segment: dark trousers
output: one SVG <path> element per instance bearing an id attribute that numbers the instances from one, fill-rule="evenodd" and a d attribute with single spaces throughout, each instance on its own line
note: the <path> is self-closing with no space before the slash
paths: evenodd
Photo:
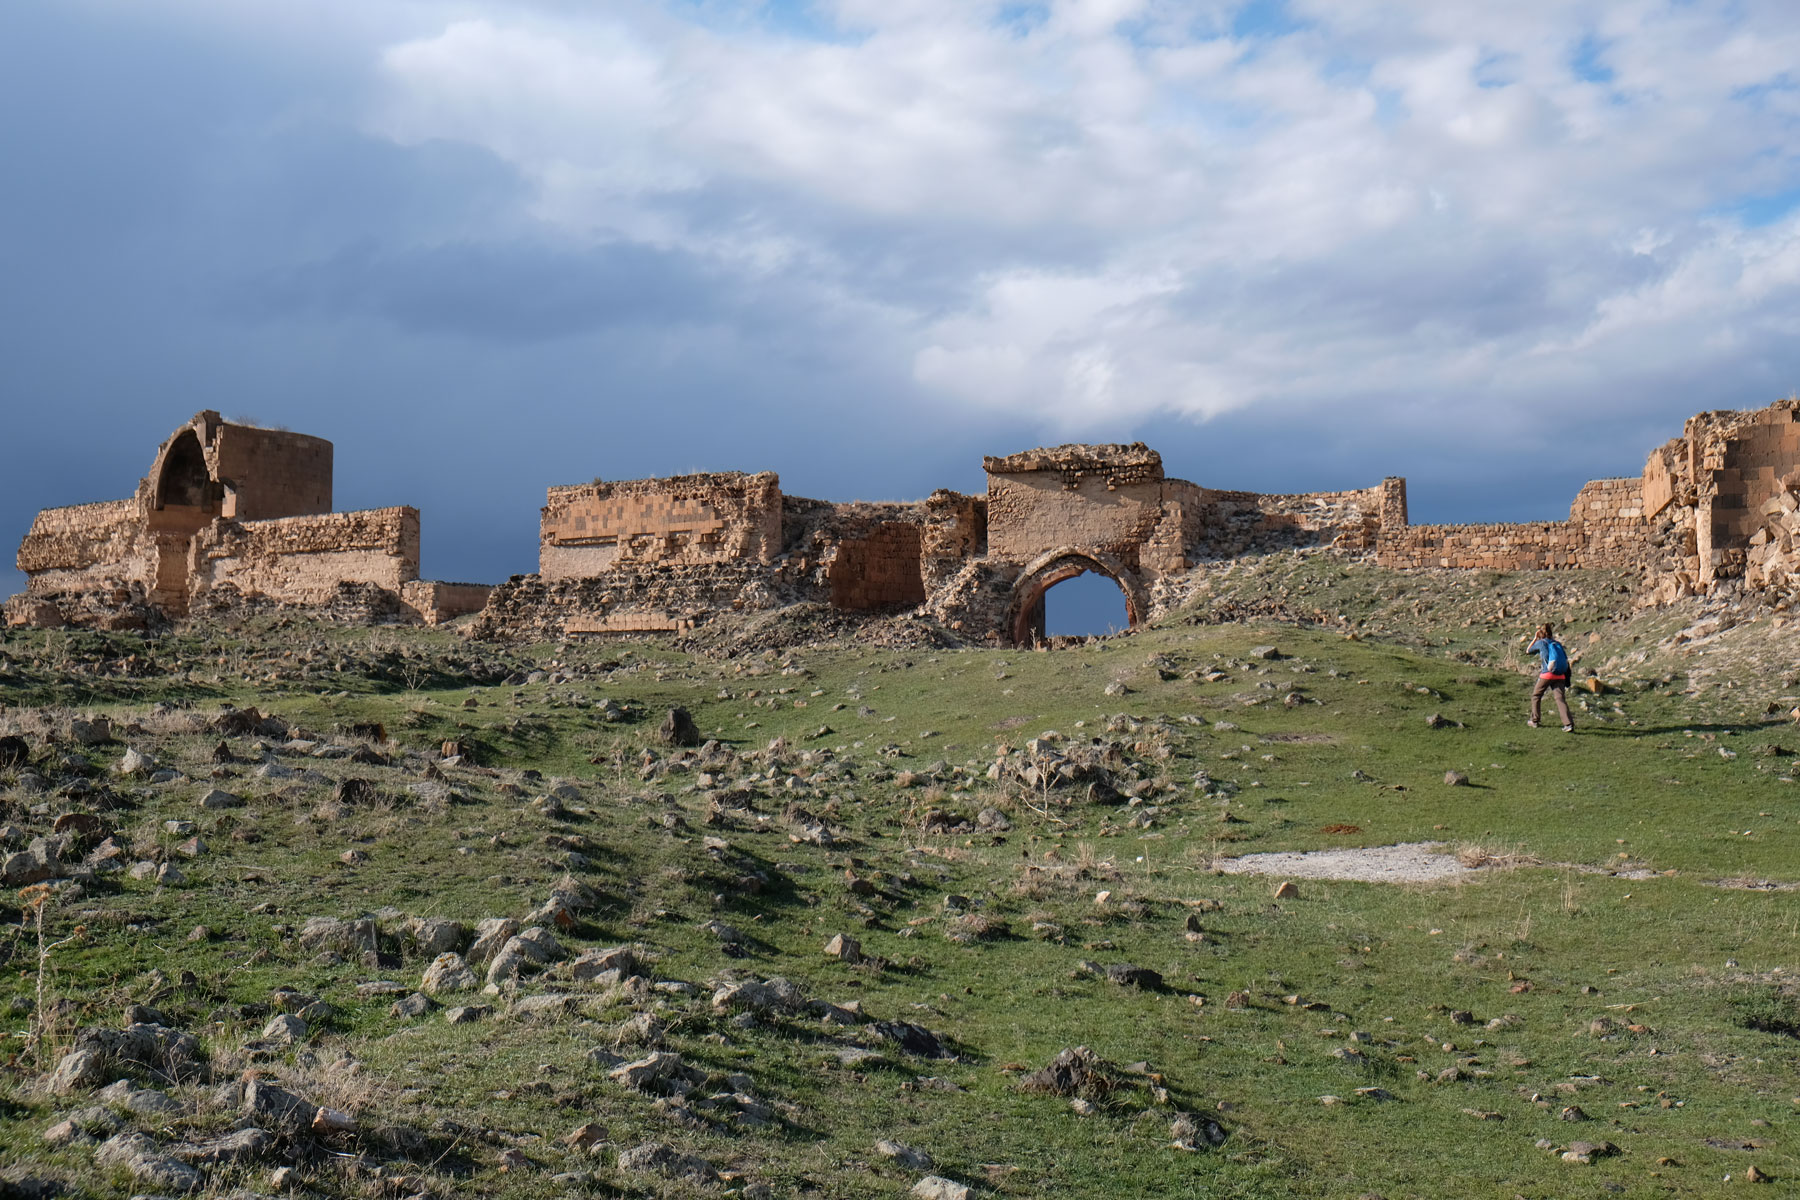
<path id="1" fill-rule="evenodd" d="M 1567 727 L 1573 724 L 1571 713 L 1566 701 L 1567 678 L 1558 679 L 1539 676 L 1531 696 L 1530 705 L 1530 718 L 1533 723 L 1539 722 L 1542 698 L 1547 690 L 1551 693 L 1564 726 Z"/>

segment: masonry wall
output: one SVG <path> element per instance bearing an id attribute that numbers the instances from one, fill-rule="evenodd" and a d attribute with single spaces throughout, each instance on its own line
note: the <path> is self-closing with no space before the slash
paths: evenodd
<path id="1" fill-rule="evenodd" d="M 471 636 L 498 639 L 558 639 L 566 636 L 659 631 L 680 632 L 713 615 L 767 610 L 802 601 L 821 601 L 828 595 L 811 578 L 780 567 L 742 560 L 727 563 L 628 565 L 588 579 L 547 579 L 539 575 L 517 576 L 495 588 L 488 603 L 470 628 Z"/>
<path id="2" fill-rule="evenodd" d="M 985 497 L 970 496 L 940 488 L 923 503 L 924 519 L 921 528 L 921 576 L 927 591 L 933 591 L 947 583 L 969 559 L 986 555 L 988 551 L 988 505 Z"/>
<path id="3" fill-rule="evenodd" d="M 225 502 L 221 515 L 243 522 L 295 516 L 329 514 L 333 503 L 333 446 L 329 440 L 297 433 L 224 423 L 218 428 L 213 460 L 216 477 L 226 485 Z"/>
<path id="4" fill-rule="evenodd" d="M 132 581 L 149 584 L 151 570 L 142 537 L 136 500 L 119 500 L 41 510 L 17 553 L 16 564 L 28 577 L 28 591 L 45 594 L 112 588 Z"/>
<path id="5" fill-rule="evenodd" d="M 485 608 L 493 589 L 490 585 L 412 579 L 404 582 L 400 589 L 401 600 L 408 610 L 426 624 L 436 625 Z"/>
<path id="6" fill-rule="evenodd" d="M 1337 545 L 1351 550 L 1373 547 L 1386 511 L 1393 517 L 1394 485 L 1399 483 L 1397 519 L 1404 521 L 1405 502 L 1403 481 L 1393 480 L 1370 488 L 1336 492 L 1293 494 L 1268 494 L 1210 489 L 1171 479 L 1168 483 L 1169 503 L 1180 506 L 1182 544 L 1189 562 L 1217 560 L 1301 545 Z"/>
<path id="7" fill-rule="evenodd" d="M 782 499 L 776 474 L 722 473 L 551 488 L 541 515 L 540 574 L 549 579 L 590 577 L 624 564 L 695 564 L 738 560 L 769 561 L 778 553 L 782 537 Z"/>
<path id="8" fill-rule="evenodd" d="M 196 537 L 191 567 L 194 593 L 229 584 L 241 593 L 297 604 L 322 604 L 332 597 L 341 583 L 367 583 L 398 594 L 405 583 L 418 577 L 420 537 L 418 511 L 410 506 L 252 522 L 219 522 Z"/>
<path id="9" fill-rule="evenodd" d="M 837 608 L 858 611 L 872 611 L 915 606 L 925 601 L 925 590 L 921 567 L 921 525 L 895 522 L 879 525 L 866 536 L 840 542 L 828 575 L 831 587 L 831 603 Z"/>
<path id="10" fill-rule="evenodd" d="M 1580 528 L 1568 522 L 1423 525 L 1383 531 L 1378 541 L 1378 560 L 1382 566 L 1401 568 L 1439 567 L 1464 569 L 1537 570 L 1591 565 L 1584 558 L 1586 540 Z"/>
<path id="11" fill-rule="evenodd" d="M 1109 552 L 1137 566 L 1139 548 L 1163 518 L 1163 476 L 1160 456 L 1141 444 L 1098 446 L 1066 446 L 983 460 L 988 478 L 986 522 L 989 558 L 1024 564 L 1049 549 L 1066 546 Z"/>

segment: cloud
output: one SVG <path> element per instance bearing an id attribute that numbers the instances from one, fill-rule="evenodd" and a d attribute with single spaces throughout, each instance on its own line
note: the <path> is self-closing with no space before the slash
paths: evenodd
<path id="1" fill-rule="evenodd" d="M 1733 318 L 1780 297 L 1785 227 L 1756 238 L 1717 214 L 1737 198 L 1792 186 L 1798 173 L 1791 124 L 1800 29 L 1780 5 L 1654 2 L 1395 5 L 1297 0 L 1241 37 L 1228 32 L 1243 6 L 1096 0 L 1018 7 L 939 0 L 814 5 L 810 31 L 740 19 L 706 22 L 650 5 L 591 20 L 560 11 L 462 21 L 386 49 L 372 128 L 398 140 L 454 139 L 497 153 L 533 182 L 533 215 L 572 239 L 620 239 L 801 273 L 864 300 L 912 362 L 911 379 L 941 402 L 1037 416 L 1056 429 L 1101 429 L 1161 412 L 1203 417 L 1249 405 L 1317 402 L 1334 393 L 1414 395 L 1434 388 L 1529 405 L 1515 380 L 1633 370 L 1637 332 L 1702 354 L 1777 335 L 1782 324 Z M 907 265 L 865 277 L 872 247 L 900 247 Z"/>

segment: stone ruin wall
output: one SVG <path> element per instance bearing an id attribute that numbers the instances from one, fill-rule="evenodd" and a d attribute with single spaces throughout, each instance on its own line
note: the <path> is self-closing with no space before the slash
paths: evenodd
<path id="1" fill-rule="evenodd" d="M 159 522 L 196 527 L 214 518 L 248 521 L 331 512 L 334 450 L 331 442 L 314 436 L 228 422 L 212 411 L 200 412 L 161 444 L 149 474 L 140 482 L 135 500 L 154 528 Z"/>
<path id="2" fill-rule="evenodd" d="M 276 597 L 289 604 L 314 605 L 329 601 L 340 583 L 368 583 L 399 595 L 407 583 L 418 579 L 420 547 L 420 516 L 414 507 L 391 508 L 240 523 L 221 521 L 202 530 L 195 540 L 191 578 L 195 600 L 203 599 L 212 588 L 229 585 L 242 594 Z"/>
<path id="3" fill-rule="evenodd" d="M 1138 443 L 1127 446 L 1066 446 L 983 460 L 987 475 L 988 558 L 1002 563 L 1027 564 L 1050 548 L 1070 546 L 1108 554 L 1140 570 L 1140 550 L 1163 520 L 1164 477 L 1160 455 Z"/>
<path id="4" fill-rule="evenodd" d="M 1540 570 L 1567 568 L 1627 568 L 1642 565 L 1650 543 L 1650 526 L 1645 519 L 1642 481 L 1634 477 L 1594 480 L 1585 485 L 1572 503 L 1569 520 L 1558 522 L 1497 523 L 1431 525 L 1385 524 L 1375 542 L 1379 564 L 1398 569 L 1443 568 L 1449 569 Z"/>
<path id="5" fill-rule="evenodd" d="M 28 578 L 27 591 L 6 603 L 8 624 L 54 627 L 69 624 L 138 629 L 197 609 L 208 612 L 247 611 L 271 605 L 322 608 L 436 622 L 481 608 L 488 590 L 480 585 L 419 581 L 419 516 L 406 507 L 332 514 L 332 443 L 309 435 L 224 422 L 217 412 L 202 411 L 165 439 L 131 499 L 41 511 L 21 545 L 16 562 Z"/>
<path id="6" fill-rule="evenodd" d="M 1165 504 L 1178 505 L 1182 548 L 1189 564 L 1228 559 L 1300 545 L 1333 545 L 1346 550 L 1370 550 L 1383 526 L 1406 523 L 1405 481 L 1394 477 L 1370 488 L 1325 493 L 1269 494 L 1208 489 L 1181 481 L 1170 481 Z"/>
<path id="7" fill-rule="evenodd" d="M 779 551 L 782 537 L 782 499 L 776 475 L 729 472 L 610 483 L 606 482 L 551 488 L 541 513 L 539 574 L 549 579 L 591 578 L 614 568 L 664 564 L 694 564 L 742 560 L 771 561 Z"/>
<path id="8" fill-rule="evenodd" d="M 941 490 L 924 501 L 905 503 L 829 502 L 782 494 L 776 474 L 729 472 L 550 488 L 542 516 L 539 572 L 500 584 L 473 630 L 474 636 L 551 638 L 574 634 L 682 632 L 719 613 L 756 611 L 809 602 L 857 613 L 887 613 L 917 607 L 932 589 L 986 544 L 986 508 L 984 499 Z"/>
<path id="9" fill-rule="evenodd" d="M 43 594 L 69 593 L 109 589 L 144 582 L 149 568 L 143 542 L 143 526 L 135 500 L 120 500 L 40 510 L 18 552 L 17 566 L 30 577 L 33 591 Z"/>
<path id="10" fill-rule="evenodd" d="M 1763 593 L 1772 603 L 1795 600 L 1795 577 L 1800 571 L 1793 549 L 1793 498 L 1800 487 L 1800 400 L 1788 398 L 1754 411 L 1714 411 L 1697 414 L 1686 422 L 1682 434 L 1651 453 L 1643 478 L 1644 504 L 1650 527 L 1649 598 L 1664 604 L 1689 594 L 1742 586 Z"/>
<path id="11" fill-rule="evenodd" d="M 972 640 L 1030 640 L 1045 590 L 1072 575 L 1094 570 L 1118 582 L 1135 624 L 1181 604 L 1207 565 L 1291 547 L 1332 547 L 1398 569 L 1641 568 L 1651 602 L 1733 585 L 1800 597 L 1800 400 L 1750 412 L 1701 413 L 1648 458 L 1642 478 L 1593 480 L 1579 491 L 1566 521 L 1467 525 L 1410 525 L 1404 479 L 1346 491 L 1281 495 L 1219 490 L 1164 476 L 1160 455 L 1142 444 L 1057 446 L 986 460 L 985 495 L 940 491 L 917 503 L 835 503 L 783 495 L 776 474 L 731 472 L 550 488 L 541 515 L 540 571 L 495 589 L 418 580 L 418 512 L 409 508 L 242 519 L 223 514 L 329 504 L 329 442 L 226 424 L 203 412 L 164 444 L 136 499 L 42 511 L 18 554 L 31 588 L 7 613 L 35 620 L 78 593 L 83 605 L 154 606 L 176 593 L 215 612 L 271 603 L 438 619 L 482 606 L 478 635 L 552 637 L 586 633 L 685 631 L 715 615 L 811 602 L 859 615 L 919 611 Z"/>
<path id="12" fill-rule="evenodd" d="M 1383 521 L 1405 521 L 1405 482 L 1393 478 L 1368 489 L 1276 496 L 1211 489 L 1164 477 L 1160 455 L 1142 444 L 1056 446 L 985 461 L 989 488 L 981 497 L 940 490 L 921 502 L 839 503 L 783 495 L 776 475 L 726 473 L 551 488 L 543 512 L 539 573 L 502 584 L 473 630 L 476 636 L 550 638 L 574 634 L 682 632 L 715 615 L 811 602 L 862 615 L 919 610 L 973 640 L 1029 639 L 1047 587 L 1088 569 L 1107 574 L 1124 590 L 1133 622 L 1152 619 L 1182 597 L 1178 583 L 1197 564 L 1297 545 L 1373 546 Z"/>

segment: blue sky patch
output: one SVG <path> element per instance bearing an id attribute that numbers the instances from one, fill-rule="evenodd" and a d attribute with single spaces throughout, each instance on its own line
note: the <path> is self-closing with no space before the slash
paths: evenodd
<path id="1" fill-rule="evenodd" d="M 1570 58 L 1570 68 L 1577 78 L 1596 84 L 1611 84 L 1615 77 L 1615 71 L 1602 60 L 1610 47 L 1610 42 L 1598 38 L 1591 33 L 1584 36 L 1577 44 Z"/>
<path id="2" fill-rule="evenodd" d="M 1234 13 L 1231 29 L 1232 36 L 1239 39 L 1266 38 L 1278 38 L 1298 31 L 1306 27 L 1304 22 L 1295 17 L 1289 10 L 1285 0 L 1249 0 Z"/>
<path id="3" fill-rule="evenodd" d="M 1781 191 L 1741 199 L 1718 210 L 1719 215 L 1731 217 L 1747 228 L 1760 228 L 1776 223 L 1800 208 L 1800 186 Z"/>

